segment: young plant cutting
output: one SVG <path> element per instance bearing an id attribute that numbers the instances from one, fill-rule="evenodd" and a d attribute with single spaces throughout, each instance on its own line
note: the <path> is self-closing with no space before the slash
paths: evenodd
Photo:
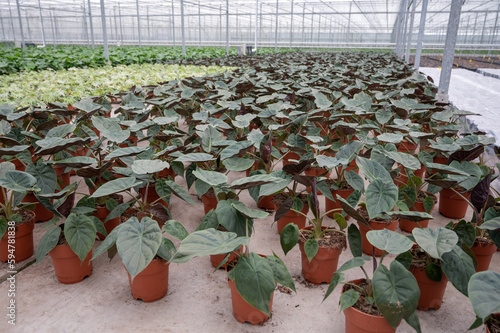
<path id="1" fill-rule="evenodd" d="M 317 52 L 214 59 L 183 59 L 183 65 L 222 65 L 236 68 L 231 71 L 173 80 L 75 99 L 70 104 L 57 102 L 18 108 L 11 104 L 0 104 L 0 261 L 16 260 L 20 285 L 29 279 L 37 288 L 20 292 L 18 298 L 30 297 L 41 304 L 45 293 L 72 300 L 70 293 L 99 316 L 119 307 L 121 320 L 136 317 L 149 321 L 153 309 L 142 302 L 153 302 L 154 311 L 163 311 L 172 330 L 184 331 L 172 318 L 187 318 L 198 327 L 187 330 L 211 329 L 209 316 L 219 316 L 219 330 L 253 330 L 240 325 L 263 325 L 263 330 L 289 331 L 337 327 L 348 332 L 432 331 L 449 320 L 450 331 L 464 331 L 484 324 L 491 332 L 498 332 L 498 273 L 500 237 L 500 196 L 493 183 L 500 172 L 494 138 L 465 126 L 459 118 L 472 114 L 436 100 L 437 88 L 428 78 L 394 55 L 378 53 Z M 146 53 L 151 61 L 166 62 L 171 55 L 161 53 L 156 56 L 148 49 L 132 50 L 121 60 Z M 6 71 L 15 73 L 22 67 L 12 58 Z M 17 239 L 15 253 L 8 246 L 11 238 Z M 79 320 L 81 305 L 69 317 Z M 96 300 L 84 300 L 82 295 L 94 295 Z M 77 58 L 77 67 L 89 65 Z M 46 66 L 33 60 L 37 69 Z M 91 66 L 101 66 L 100 57 Z"/>

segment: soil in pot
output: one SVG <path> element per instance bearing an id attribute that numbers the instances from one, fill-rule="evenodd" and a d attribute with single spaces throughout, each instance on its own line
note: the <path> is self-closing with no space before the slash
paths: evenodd
<path id="1" fill-rule="evenodd" d="M 418 304 L 417 309 L 419 310 L 426 311 L 432 309 L 436 310 L 440 308 L 443 301 L 444 294 L 446 290 L 446 285 L 448 284 L 448 280 L 443 273 L 439 282 L 429 279 L 425 271 L 427 256 L 418 245 L 414 245 L 410 251 L 412 255 L 413 262 L 409 270 L 413 275 L 417 281 L 420 292 L 420 297 L 418 300 Z"/>
<path id="2" fill-rule="evenodd" d="M 469 206 L 467 202 L 461 196 L 451 189 L 447 189 L 443 188 L 440 192 L 439 205 L 439 213 L 446 217 L 457 219 L 463 218 L 466 214 L 467 210 Z M 460 194 L 468 200 L 470 196 L 470 192 L 465 192 Z M 460 189 L 458 191 L 460 192 L 464 189 Z"/>
<path id="3" fill-rule="evenodd" d="M 429 224 L 429 220 L 420 221 L 419 223 L 415 222 L 401 218 L 400 217 L 399 224 L 399 228 L 403 231 L 411 233 L 413 229 L 417 227 L 426 228 Z M 415 204 L 415 208 L 410 206 L 410 211 L 426 212 L 423 203 L 426 196 L 431 196 L 434 203 L 431 212 L 434 208 L 437 201 L 437 197 L 433 194 L 428 193 L 420 192 L 417 198 Z"/>
<path id="4" fill-rule="evenodd" d="M 329 283 L 338 267 L 338 262 L 340 254 L 347 247 L 346 236 L 338 231 L 332 230 L 326 232 L 323 238 L 318 241 L 319 247 L 317 254 L 312 259 L 310 262 L 305 253 L 304 248 L 304 244 L 309 238 L 310 233 L 306 230 L 312 230 L 312 226 L 308 226 L 300 231 L 299 247 L 301 252 L 302 266 L 302 273 L 304 278 L 308 281 L 314 284 Z M 327 227 L 322 227 L 323 231 Z"/>
<path id="5" fill-rule="evenodd" d="M 349 186 L 345 186 L 347 187 L 343 189 L 339 189 L 331 191 L 333 198 L 334 196 L 335 199 L 337 194 L 344 199 L 347 199 L 354 191 L 354 189 Z M 335 209 L 342 209 L 342 208 L 339 201 L 337 200 L 333 201 L 329 199 L 325 196 L 325 209 L 327 212 L 332 210 Z M 332 218 L 334 217 L 334 213 L 340 213 L 343 211 L 335 211 L 327 214 L 328 217 Z M 333 182 L 328 180 L 325 182 L 329 185 Z M 350 215 L 346 215 L 345 218 L 348 219 Z"/>
<path id="6" fill-rule="evenodd" d="M 127 273 L 129 278 L 129 282 L 132 295 L 136 300 L 141 300 L 144 302 L 153 302 L 162 298 L 167 294 L 168 288 L 168 282 L 169 264 L 166 260 L 156 256 L 146 268 L 132 279 L 127 270 Z"/>
<path id="7" fill-rule="evenodd" d="M 357 302 L 351 307 L 344 310 L 345 322 L 345 333 L 371 333 L 375 332 L 382 333 L 391 333 L 396 332 L 396 328 L 391 327 L 389 323 L 383 316 L 377 308 L 375 304 L 368 303 L 361 292 Z M 368 289 L 368 285 L 364 279 L 360 279 L 351 281 L 350 282 L 359 286 L 366 290 Z M 343 285 L 342 293 L 355 288 L 353 285 Z"/>
<path id="8" fill-rule="evenodd" d="M 476 270 L 477 272 L 484 271 L 488 270 L 492 259 L 493 254 L 495 253 L 497 249 L 496 246 L 490 238 L 486 237 L 477 237 L 471 249 L 475 256 L 478 264 Z"/>
<path id="9" fill-rule="evenodd" d="M 91 276 L 93 267 L 91 260 L 93 251 L 91 250 L 82 263 L 79 257 L 75 254 L 64 238 L 65 237 L 61 234 L 58 245 L 48 253 L 52 260 L 55 272 L 58 281 L 64 284 L 72 284 L 80 282 L 85 278 Z"/>
<path id="10" fill-rule="evenodd" d="M 487 329 L 487 333 L 500 333 L 500 313 L 496 313 L 496 314 L 491 315 L 489 320 L 486 321 L 485 325 Z"/>
<path id="11" fill-rule="evenodd" d="M 277 221 L 276 220 L 277 225 L 278 233 L 281 234 L 281 232 L 286 225 L 290 223 L 293 223 L 297 225 L 299 229 L 305 228 L 306 224 L 306 217 L 294 211 L 290 210 L 290 211 Z M 284 193 L 279 193 L 273 196 L 272 201 L 277 210 L 283 202 L 290 196 Z M 300 198 L 304 206 L 301 212 L 307 215 L 309 208 L 307 201 L 307 196 L 301 193 Z"/>
<path id="12" fill-rule="evenodd" d="M 381 257 L 384 251 L 377 248 L 373 246 L 367 239 L 366 235 L 368 231 L 373 230 L 377 230 L 388 229 L 392 231 L 395 231 L 398 225 L 399 218 L 393 217 L 389 220 L 377 219 L 369 220 L 368 214 L 365 209 L 358 209 L 358 213 L 359 213 L 368 221 L 369 227 L 363 224 L 358 222 L 358 224 L 362 239 L 362 249 L 364 253 L 368 255 L 372 255 L 372 251 L 376 257 Z"/>
<path id="13" fill-rule="evenodd" d="M 15 260 L 16 263 L 20 262 L 29 258 L 33 255 L 34 251 L 33 236 L 35 214 L 30 211 L 22 210 L 18 212 L 22 217 L 22 222 L 14 224 L 14 236 L 12 236 L 12 231 L 11 226 L 9 226 L 0 241 L 0 261 L 5 262 L 9 260 Z M 9 238 L 14 239 L 15 243 L 14 242 L 15 249 L 9 248 Z"/>

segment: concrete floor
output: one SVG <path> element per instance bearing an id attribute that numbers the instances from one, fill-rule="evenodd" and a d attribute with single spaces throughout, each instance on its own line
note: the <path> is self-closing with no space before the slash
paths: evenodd
<path id="1" fill-rule="evenodd" d="M 233 318 L 229 289 L 224 271 L 213 271 L 208 258 L 197 258 L 186 264 L 170 264 L 169 288 L 167 296 L 155 303 L 143 303 L 132 298 L 125 270 L 118 256 L 109 262 L 105 254 L 95 261 L 92 276 L 77 284 L 63 285 L 57 281 L 50 258 L 45 258 L 40 264 L 29 266 L 16 275 L 16 288 L 17 320 L 15 328 L 8 324 L 6 317 L 0 322 L 0 332 L 130 332 L 140 330 L 151 332 L 295 332 L 303 331 L 320 332 L 344 332 L 344 317 L 338 306 L 340 289 L 336 290 L 326 302 L 320 303 L 328 285 L 312 286 L 302 279 L 299 248 L 295 248 L 285 257 L 281 251 L 276 226 L 272 224 L 273 214 L 267 218 L 255 222 L 255 233 L 251 242 L 252 250 L 265 254 L 277 253 L 285 262 L 295 280 L 297 292 L 291 295 L 275 290 L 272 317 L 263 327 L 253 327 L 248 324 L 240 324 Z M 475 318 L 468 299 L 448 284 L 442 307 L 438 311 L 419 312 L 423 332 L 465 332 Z M 203 206 L 191 189 L 191 195 L 198 205 L 193 207 L 175 198 L 172 199 L 171 210 L 174 218 L 183 223 L 192 232 L 203 218 Z M 4 312 L 8 303 L 8 283 L 4 282 L 0 284 L 0 303 Z M 451 220 L 438 215 L 437 208 L 432 214 L 437 218 L 430 223 L 432 227 L 443 226 Z M 492 269 L 500 272 L 500 252 L 496 252 L 493 259 Z M 252 208 L 257 207 L 247 193 L 243 193 L 240 199 Z M 35 230 L 35 247 L 43 232 L 43 224 L 37 224 Z M 348 278 L 363 277 L 360 269 L 347 272 Z M 399 326 L 398 332 L 412 332 L 411 328 L 404 322 Z M 340 259 L 340 264 L 351 258 L 350 252 L 345 250 Z M 242 177 L 243 173 L 230 173 L 230 181 Z M 5 273 L 8 265 L 0 264 L 0 272 Z M 179 184 L 185 187 L 184 179 L 178 179 Z M 324 201 L 322 195 L 320 201 L 323 209 Z M 18 265 L 19 267 L 35 258 L 31 259 Z M 482 332 L 480 328 L 472 332 Z"/>
<path id="2" fill-rule="evenodd" d="M 150 332 L 328 332 L 338 333 L 344 332 L 344 316 L 339 310 L 340 287 L 335 291 L 326 302 L 321 302 L 328 285 L 313 286 L 304 281 L 301 275 L 300 252 L 296 247 L 285 257 L 279 244 L 279 238 L 271 214 L 268 218 L 254 222 L 255 230 L 251 243 L 252 251 L 264 254 L 276 253 L 283 259 L 295 280 L 297 292 L 291 295 L 275 290 L 272 317 L 262 328 L 236 322 L 232 314 L 230 295 L 225 272 L 213 270 L 208 258 L 197 258 L 185 264 L 170 264 L 169 289 L 165 298 L 153 303 L 144 303 L 133 299 L 130 292 L 127 275 L 118 255 L 110 262 L 104 254 L 95 261 L 92 276 L 77 284 L 63 285 L 57 281 L 50 258 L 46 258 L 39 264 L 26 267 L 16 275 L 16 302 L 17 308 L 16 327 L 7 323 L 7 312 L 9 283 L 4 282 L 8 269 L 6 264 L 0 263 L 0 307 L 5 314 L 0 322 L 0 332 L 131 332 L 140 330 Z M 449 282 L 442 306 L 438 311 L 418 312 L 423 332 L 465 332 L 475 319 L 468 299 L 457 291 Z M 171 202 L 171 211 L 173 218 L 181 222 L 191 232 L 197 227 L 203 216 L 203 206 L 192 188 L 190 194 L 198 204 L 194 207 L 174 197 Z M 487 84 L 475 95 L 482 110 L 489 99 L 478 94 L 488 90 L 499 105 L 500 90 Z M 430 227 L 445 226 L 451 220 L 438 214 L 436 206 Z M 494 254 L 490 269 L 500 272 L 500 251 Z M 459 104 L 458 95 L 454 95 L 454 82 L 458 80 L 452 80 L 450 95 L 455 104 L 461 108 L 476 111 Z M 35 248 L 43 232 L 44 223 L 35 226 Z M 254 202 L 245 191 L 240 198 L 251 208 L 257 208 Z M 345 272 L 348 278 L 362 278 L 361 269 Z M 352 257 L 350 251 L 344 251 L 340 258 L 340 265 Z M 438 77 L 438 69 L 422 69 L 426 74 Z M 404 321 L 397 332 L 413 332 Z M 244 173 L 230 172 L 230 181 L 243 177 Z M 34 261 L 34 257 L 17 265 L 18 270 Z M 186 189 L 185 179 L 177 178 L 178 183 Z M 476 78 L 464 78 L 478 85 Z M 321 195 L 320 202 L 324 211 L 324 199 Z M 481 327 L 471 332 L 483 332 Z M 476 74 L 482 78 L 499 81 Z M 101 243 L 96 241 L 95 248 Z M 453 70 L 455 74 L 462 70 Z"/>

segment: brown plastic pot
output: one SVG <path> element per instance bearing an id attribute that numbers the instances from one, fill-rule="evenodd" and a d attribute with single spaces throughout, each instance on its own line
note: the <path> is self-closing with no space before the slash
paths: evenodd
<path id="1" fill-rule="evenodd" d="M 153 302 L 162 298 L 167 294 L 168 288 L 168 283 L 169 263 L 164 259 L 153 259 L 147 267 L 132 279 L 127 270 L 131 292 L 134 299 L 143 301 L 144 302 Z"/>
<path id="2" fill-rule="evenodd" d="M 201 199 L 204 206 L 204 209 L 205 215 L 213 209 L 216 209 L 218 203 L 217 198 L 213 195 L 209 195 L 206 193 L 202 195 Z"/>
<path id="3" fill-rule="evenodd" d="M 428 227 L 429 223 L 429 220 L 424 220 L 417 223 L 406 219 L 400 218 L 399 221 L 399 228 L 404 231 L 411 233 L 414 228 L 419 227 L 424 228 Z M 424 207 L 423 202 L 415 202 L 414 204 L 416 208 L 416 210 L 414 207 L 410 207 L 410 211 L 426 212 L 425 208 Z M 433 206 L 431 210 L 431 213 L 434 208 L 437 200 L 435 195 L 428 193 L 425 194 L 432 196 L 436 199 Z"/>
<path id="4" fill-rule="evenodd" d="M 120 216 L 117 217 L 104 222 L 107 217 L 110 213 L 106 206 L 96 206 L 96 211 L 93 215 L 98 217 L 104 225 L 107 234 L 108 234 L 116 227 L 120 224 Z M 103 240 L 107 237 L 100 233 L 97 233 L 98 238 L 99 240 Z"/>
<path id="5" fill-rule="evenodd" d="M 443 188 L 440 192 L 439 203 L 439 213 L 448 218 L 461 219 L 466 215 L 468 207 L 468 202 L 462 198 L 459 194 L 450 189 Z M 470 196 L 470 192 L 465 192 L 460 194 L 468 200 Z"/>
<path id="6" fill-rule="evenodd" d="M 29 212 L 32 216 L 30 222 L 15 225 L 14 237 L 8 237 L 10 232 L 11 236 L 12 236 L 12 231 L 9 226 L 0 241 L 0 261 L 5 262 L 9 260 L 15 260 L 16 263 L 23 261 L 31 257 L 34 253 L 33 236 L 35 214 L 33 212 Z M 12 240 L 10 244 L 11 246 L 10 250 L 14 252 L 9 252 L 9 239 Z"/>
<path id="7" fill-rule="evenodd" d="M 210 255 L 210 260 L 213 267 L 216 268 L 218 267 L 227 255 L 227 252 L 226 254 L 212 255 Z M 238 257 L 232 252 L 231 252 L 226 263 L 220 266 L 222 267 L 219 268 L 223 268 L 225 269 L 228 265 L 226 264 L 233 261 Z M 244 249 L 242 245 L 237 251 L 237 252 L 242 253 Z"/>
<path id="8" fill-rule="evenodd" d="M 158 173 L 158 177 L 161 178 L 169 179 L 170 176 L 173 180 L 175 180 L 176 175 L 173 169 L 171 168 L 166 168 Z"/>
<path id="9" fill-rule="evenodd" d="M 249 169 L 245 170 L 247 178 L 248 177 L 249 177 L 252 172 L 258 169 L 259 161 L 255 161 L 254 163 Z"/>
<path id="10" fill-rule="evenodd" d="M 351 306 L 343 311 L 345 318 L 345 333 L 392 333 L 396 332 L 396 328 L 393 328 L 386 319 L 382 316 L 376 316 L 368 314 L 356 309 Z M 349 283 L 359 284 L 365 281 L 364 279 L 359 279 L 351 281 Z"/>
<path id="11" fill-rule="evenodd" d="M 146 191 L 146 187 L 140 188 L 139 191 L 144 204 L 144 199 L 146 199 L 148 204 L 152 204 L 154 201 L 156 205 L 157 204 L 159 203 L 168 208 L 168 204 L 163 199 L 156 202 L 155 201 L 159 199 L 160 199 L 160 197 L 157 193 L 154 185 L 150 184 L 148 188 L 147 194 L 147 198 L 145 198 Z"/>
<path id="12" fill-rule="evenodd" d="M 161 230 L 166 221 L 159 218 L 153 215 L 146 211 L 138 211 L 137 213 L 137 217 L 140 222 L 143 219 L 141 218 L 147 217 L 151 218 L 157 222 Z"/>
<path id="13" fill-rule="evenodd" d="M 92 249 L 82 263 L 78 256 L 73 251 L 69 245 L 57 245 L 54 249 L 49 252 L 49 256 L 51 257 L 56 275 L 58 281 L 64 284 L 72 284 L 80 282 L 86 277 L 91 276 L 93 267 L 91 260 L 92 256 Z"/>
<path id="14" fill-rule="evenodd" d="M 377 248 L 372 245 L 367 239 L 366 235 L 368 231 L 373 230 L 380 230 L 387 229 L 393 231 L 395 231 L 398 225 L 398 220 L 393 221 L 388 224 L 384 221 L 380 221 L 370 220 L 368 223 L 370 227 L 368 227 L 363 224 L 358 222 L 358 224 L 362 239 L 362 249 L 364 253 L 368 255 L 372 255 L 372 249 L 376 257 L 381 257 L 384 251 Z"/>
<path id="15" fill-rule="evenodd" d="M 398 152 L 411 153 L 414 151 L 417 145 L 417 144 L 411 142 L 404 139 L 403 140 L 403 141 L 398 144 Z"/>
<path id="16" fill-rule="evenodd" d="M 248 322 L 254 325 L 261 325 L 269 319 L 268 315 L 252 306 L 245 301 L 236 288 L 235 281 L 228 278 L 228 282 L 231 292 L 233 314 L 236 319 L 237 320 L 242 323 Z M 271 299 L 269 303 L 269 308 L 271 314 L 272 311 L 273 295 L 271 295 Z"/>
<path id="17" fill-rule="evenodd" d="M 277 221 L 277 226 L 278 234 L 282 234 L 281 233 L 284 227 L 290 223 L 296 224 L 297 225 L 299 229 L 301 229 L 305 228 L 306 224 L 306 216 L 302 215 L 291 210 L 290 211 Z M 309 210 L 309 206 L 305 203 L 301 212 L 303 214 L 307 215 L 307 214 Z"/>
<path id="18" fill-rule="evenodd" d="M 496 252 L 497 248 L 494 243 L 488 244 L 477 242 L 471 247 L 471 251 L 475 254 L 478 266 L 477 264 L 476 272 L 485 271 L 489 268 L 492 258 L 493 254 Z"/>
<path id="19" fill-rule="evenodd" d="M 347 167 L 343 167 L 341 170 L 341 173 L 345 173 L 344 174 L 352 170 L 356 172 L 357 173 L 359 173 L 359 168 L 357 168 L 356 160 L 355 159 L 351 161 Z M 338 176 L 339 175 L 336 174 L 332 175 L 332 178 L 336 180 L 337 178 L 338 180 Z"/>
<path id="20" fill-rule="evenodd" d="M 36 203 L 35 207 L 33 211 L 35 215 L 35 222 L 45 222 L 50 220 L 54 217 L 54 213 L 53 213 L 47 209 L 40 203 L 36 197 L 32 192 L 28 192 L 24 198 L 23 197 L 22 202 L 27 202 Z"/>
<path id="21" fill-rule="evenodd" d="M 335 200 L 336 201 L 333 201 L 329 199 L 325 196 L 325 209 L 327 212 L 334 209 L 342 209 L 342 208 L 339 201 Z M 335 199 L 337 194 L 344 199 L 347 199 L 354 191 L 354 189 L 340 189 L 332 191 L 332 195 Z M 334 213 L 339 213 L 342 211 L 334 211 L 336 212 L 331 212 L 326 215 L 331 218 L 335 217 L 334 216 Z M 346 215 L 346 219 L 350 216 Z"/>
<path id="22" fill-rule="evenodd" d="M 299 240 L 299 247 L 301 252 L 302 266 L 302 273 L 304 278 L 308 281 L 314 284 L 329 283 L 331 280 L 338 266 L 339 257 L 342 252 L 342 248 L 332 248 L 320 246 L 317 253 L 310 262 L 305 253 L 304 248 L 304 243 Z M 308 226 L 302 230 L 312 230 L 313 226 Z M 323 225 L 322 230 L 327 229 Z"/>
<path id="23" fill-rule="evenodd" d="M 448 280 L 443 272 L 442 277 L 440 282 L 433 281 L 428 278 L 424 267 L 420 267 L 418 268 L 411 266 L 409 270 L 414 276 L 417 281 L 420 291 L 420 297 L 418 303 L 417 309 L 419 310 L 426 311 L 430 309 L 436 310 L 440 308 L 445 293 Z"/>
<path id="24" fill-rule="evenodd" d="M 58 179 L 58 183 L 62 182 L 62 184 L 60 184 L 61 188 L 63 188 L 69 186 L 71 183 L 70 178 L 70 174 L 69 172 L 65 172 L 66 167 L 62 166 L 53 166 L 54 170 L 56 173 Z"/>
<path id="25" fill-rule="evenodd" d="M 403 166 L 399 165 L 397 166 L 402 170 L 394 180 L 394 182 L 398 187 L 403 185 L 407 185 L 408 181 L 408 176 L 407 178 L 406 170 Z M 416 177 L 423 179 L 426 171 L 426 168 L 423 164 L 420 169 L 416 170 L 413 172 Z"/>
<path id="26" fill-rule="evenodd" d="M 275 205 L 272 201 L 273 197 L 273 195 L 267 195 L 269 196 L 265 196 L 259 197 L 258 202 L 257 204 L 258 208 L 264 209 L 268 211 L 272 211 L 276 209 Z"/>

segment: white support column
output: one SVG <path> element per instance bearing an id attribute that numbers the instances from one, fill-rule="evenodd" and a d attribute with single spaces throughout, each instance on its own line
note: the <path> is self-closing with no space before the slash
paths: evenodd
<path id="1" fill-rule="evenodd" d="M 12 40 L 14 43 L 15 45 L 16 38 L 14 25 L 14 21 L 13 18 L 11 5 L 10 0 L 8 0 L 9 12 L 10 18 L 10 22 L 12 34 Z"/>
<path id="2" fill-rule="evenodd" d="M 448 101 L 448 93 L 454 57 L 455 48 L 460 18 L 462 4 L 462 0 L 452 0 L 445 44 L 444 54 L 441 67 L 441 71 L 437 97 L 435 98 L 439 101 L 447 103 Z"/>
<path id="3" fill-rule="evenodd" d="M 141 34 L 140 19 L 139 4 L 139 0 L 136 0 L 136 9 L 137 23 L 138 39 L 139 47 L 143 46 L 142 45 L 141 40 Z"/>
<path id="4" fill-rule="evenodd" d="M 275 29 L 275 44 L 274 42 L 275 53 L 277 53 L 277 48 L 278 30 L 278 25 L 279 21 L 278 20 L 279 4 L 279 0 L 276 0 L 276 9 L 275 20 L 276 24 Z"/>
<path id="5" fill-rule="evenodd" d="M 181 29 L 182 47 L 182 53 L 183 57 L 186 57 L 185 35 L 185 30 L 184 11 L 184 0 L 180 0 L 181 20 Z"/>
<path id="6" fill-rule="evenodd" d="M 291 0 L 291 10 L 290 27 L 290 47 L 289 45 L 290 50 L 292 49 L 293 37 L 293 25 L 294 7 L 294 0 Z"/>
<path id="7" fill-rule="evenodd" d="M 104 0 L 100 0 L 101 12 L 101 16 L 102 28 L 103 36 L 104 54 L 105 58 L 108 63 L 109 63 L 109 53 L 108 44 L 107 31 L 106 22 L 105 7 Z"/>
<path id="8" fill-rule="evenodd" d="M 92 49 L 95 49 L 95 41 L 94 36 L 93 21 L 92 16 L 91 5 L 90 0 L 88 0 L 88 4 L 89 18 L 90 30 L 92 46 Z"/>
<path id="9" fill-rule="evenodd" d="M 258 0 L 256 0 L 255 5 L 255 48 L 255 52 L 257 52 L 258 42 L 258 8 Z"/>
<path id="10" fill-rule="evenodd" d="M 43 20 L 42 11 L 41 7 L 40 0 L 38 0 L 38 4 L 39 14 L 41 29 L 42 41 L 44 48 L 46 44 L 45 36 Z M 2 26 L 3 28 L 3 25 Z"/>
<path id="11" fill-rule="evenodd" d="M 119 2 L 118 4 L 118 12 L 119 16 L 120 34 L 121 43 L 122 47 L 124 43 L 123 32 L 123 25 L 121 11 L 121 6 Z"/>
<path id="12" fill-rule="evenodd" d="M 412 38 L 414 23 L 415 16 L 416 4 L 417 0 L 412 0 L 412 10 L 411 14 L 410 23 L 408 34 L 408 39 L 406 47 L 406 51 L 405 60 L 408 64 L 410 57 L 411 48 L 412 42 Z"/>
<path id="13" fill-rule="evenodd" d="M 22 21 L 20 7 L 19 0 L 16 0 L 17 9 L 18 15 L 18 19 L 20 28 L 20 32 L 22 45 L 23 51 L 26 47 L 24 37 Z"/>
<path id="14" fill-rule="evenodd" d="M 226 56 L 229 56 L 229 0 L 226 0 Z"/>
<path id="15" fill-rule="evenodd" d="M 82 2 L 83 18 L 83 23 L 85 31 L 85 38 L 87 42 L 87 47 L 91 46 L 90 45 L 90 41 L 88 29 L 87 23 L 86 6 L 86 5 L 85 1 Z"/>
<path id="16" fill-rule="evenodd" d="M 420 65 L 421 56 L 423 41 L 424 36 L 425 32 L 425 28 L 426 16 L 427 12 L 428 0 L 422 0 L 422 7 L 420 20 L 419 29 L 418 39 L 417 44 L 415 60 L 414 68 L 418 70 Z"/>
<path id="17" fill-rule="evenodd" d="M 175 23 L 174 6 L 174 0 L 172 0 L 172 30 L 173 46 L 174 47 L 176 46 L 175 31 Z"/>

